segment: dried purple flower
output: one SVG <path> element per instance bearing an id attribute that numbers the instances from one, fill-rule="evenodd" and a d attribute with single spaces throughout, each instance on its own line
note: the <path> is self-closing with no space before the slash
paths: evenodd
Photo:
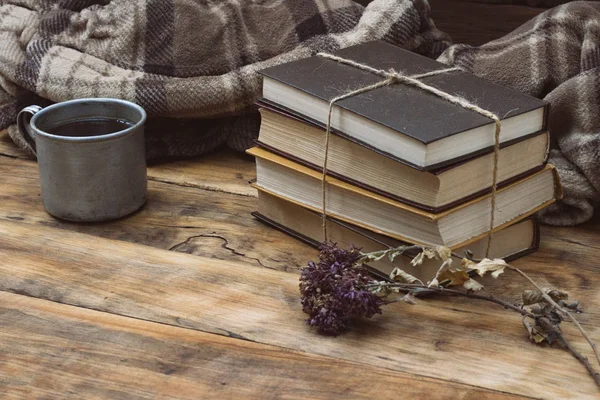
<path id="1" fill-rule="evenodd" d="M 355 265 L 361 257 L 360 251 L 353 247 L 349 250 L 341 249 L 332 243 L 325 243 L 320 246 L 320 258 L 318 263 L 311 262 L 302 270 L 300 280 L 300 290 L 302 297 L 303 311 L 310 316 L 307 320 L 307 324 L 317 327 L 320 333 L 337 335 L 345 328 L 350 318 L 363 316 L 369 318 L 377 314 L 381 314 L 381 306 L 386 302 L 378 296 L 362 288 L 371 281 L 368 271 L 361 265 Z"/>

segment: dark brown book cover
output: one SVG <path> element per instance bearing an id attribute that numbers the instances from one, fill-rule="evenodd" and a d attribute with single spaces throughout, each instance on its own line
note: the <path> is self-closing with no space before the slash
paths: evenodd
<path id="1" fill-rule="evenodd" d="M 331 129 L 332 133 L 386 157 L 409 166 L 418 170 L 430 172 L 436 174 L 477 157 L 488 154 L 493 152 L 493 146 L 469 153 L 459 157 L 437 164 L 425 167 L 420 166 L 407 161 L 393 155 L 387 152 L 372 146 L 359 140 L 336 129 Z M 274 103 L 266 99 L 262 98 L 255 103 L 260 107 L 266 108 L 275 112 L 279 112 L 293 118 L 319 127 L 325 130 L 325 125 L 315 120 L 294 111 L 290 109 Z M 516 144 L 529 138 L 546 133 L 545 129 L 518 138 L 501 143 L 500 148 Z"/>
<path id="2" fill-rule="evenodd" d="M 477 113 L 462 108 L 412 86 L 397 84 L 383 87 L 339 101 L 338 106 L 426 144 L 491 123 L 489 119 Z M 328 102 L 332 98 L 345 93 L 351 88 L 359 88 L 381 81 L 381 76 L 319 56 L 315 56 L 262 70 L 262 74 Z M 501 86 L 466 72 L 459 71 L 423 78 L 423 82 L 450 94 L 460 96 L 500 116 L 504 119 L 547 106 L 546 102 Z M 446 65 L 381 41 L 375 41 L 337 51 L 336 55 L 385 70 L 393 69 L 408 75 L 418 74 L 446 68 Z M 430 170 L 449 164 L 449 162 L 425 168 Z M 465 156 L 470 157 L 490 150 L 485 149 Z M 319 122 L 311 121 L 321 126 Z"/>
<path id="3" fill-rule="evenodd" d="M 490 124 L 490 119 L 455 105 L 412 86 L 398 84 L 387 86 L 342 100 L 337 105 L 426 144 L 471 129 Z M 279 65 L 260 72 L 266 76 L 306 92 L 325 101 L 345 93 L 351 88 L 363 87 L 381 81 L 382 77 L 366 71 L 318 56 Z M 459 71 L 425 78 L 421 80 L 447 93 L 465 98 L 505 119 L 509 117 L 547 106 L 545 101 L 505 88 L 466 72 Z M 385 70 L 393 69 L 408 75 L 420 74 L 449 67 L 438 62 L 382 41 L 375 41 L 339 50 L 335 55 L 369 65 L 374 68 Z"/>
<path id="4" fill-rule="evenodd" d="M 332 133 L 368 149 L 380 155 L 409 166 L 414 167 L 419 170 L 424 170 L 435 175 L 439 174 L 463 164 L 475 158 L 487 155 L 494 152 L 493 148 L 483 149 L 477 152 L 468 154 L 460 158 L 446 162 L 437 166 L 427 167 L 426 169 L 416 166 L 390 154 L 374 147 L 368 145 L 350 136 L 337 131 L 332 130 Z M 315 126 L 325 130 L 324 126 L 318 122 L 284 107 L 271 102 L 266 99 L 259 99 L 255 104 L 260 108 L 264 108 L 300 122 Z M 543 130 L 542 131 L 534 132 L 516 139 L 506 141 L 500 144 L 500 149 L 502 149 L 533 137 L 548 133 Z M 549 154 L 549 147 L 546 153 L 546 160 Z"/>

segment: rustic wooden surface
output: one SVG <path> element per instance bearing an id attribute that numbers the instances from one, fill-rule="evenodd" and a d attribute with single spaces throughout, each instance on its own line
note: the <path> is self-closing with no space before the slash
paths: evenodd
<path id="1" fill-rule="evenodd" d="M 520 5 L 504 4 L 493 4 L 479 0 L 429 0 L 431 7 L 431 16 L 437 27 L 451 37 L 454 43 L 467 44 L 477 46 L 501 37 L 519 27 L 524 23 L 542 13 L 546 9 Z"/>
<path id="2" fill-rule="evenodd" d="M 428 0 L 431 7 L 431 16 L 437 27 L 451 37 L 454 43 L 467 44 L 477 46 L 503 36 L 544 11 L 545 8 L 513 4 L 509 1 L 499 0 Z M 360 4 L 367 5 L 372 0 L 356 0 Z M 513 3 L 520 3 L 515 0 Z"/>
<path id="3" fill-rule="evenodd" d="M 537 347 L 530 343 L 517 315 L 490 304 L 477 304 L 461 299 L 419 301 L 419 305 L 394 304 L 373 320 L 356 323 L 353 330 L 337 338 L 319 336 L 305 325 L 298 299 L 298 269 L 316 255 L 316 251 L 254 220 L 249 214 L 256 206 L 255 195 L 246 183 L 255 174 L 252 159 L 224 151 L 208 158 L 151 166 L 148 205 L 131 217 L 110 223 L 76 224 L 59 221 L 46 214 L 41 206 L 36 164 L 27 159 L 0 133 L 0 373 L 3 398 L 202 398 L 206 397 L 303 398 L 397 398 L 400 394 L 416 398 L 547 398 L 566 399 L 597 398 L 600 393 L 582 366 L 561 348 Z M 569 291 L 573 298 L 582 299 L 585 313 L 578 317 L 593 338 L 600 342 L 600 293 L 596 286 L 600 272 L 597 261 L 599 232 L 597 221 L 578 228 L 544 228 L 541 251 L 515 263 L 546 286 L 557 286 Z M 517 276 L 507 274 L 497 281 L 486 281 L 489 290 L 515 302 L 526 284 Z M 565 327 L 566 336 L 588 357 L 592 353 L 570 325 Z"/>
<path id="4" fill-rule="evenodd" d="M 453 398 L 472 399 L 539 398 L 597 398 L 599 393 L 580 364 L 561 349 L 535 347 L 529 342 L 517 316 L 489 304 L 476 304 L 460 299 L 421 301 L 418 306 L 391 305 L 380 318 L 356 324 L 352 331 L 337 338 L 319 336 L 304 325 L 297 292 L 297 270 L 316 255 L 316 251 L 256 222 L 249 214 L 256 206 L 255 192 L 246 184 L 254 175 L 254 163 L 247 157 L 225 151 L 208 157 L 159 164 L 149 167 L 149 203 L 137 214 L 113 223 L 73 224 L 52 219 L 41 207 L 36 163 L 26 160 L 2 131 L 0 135 L 0 371 L 0 393 L 7 399 L 54 398 L 168 399 L 225 398 Z M 585 313 L 578 317 L 595 340 L 600 340 L 600 295 L 597 289 L 600 219 L 577 228 L 544 228 L 541 251 L 515 263 L 546 286 L 559 286 L 584 301 Z M 433 20 L 457 42 L 477 45 L 504 35 L 544 10 L 530 7 L 482 4 L 476 0 L 431 0 Z M 516 301 L 524 285 L 520 278 L 506 274 L 501 280 L 485 282 L 489 290 Z M 590 350 L 569 325 L 565 335 L 589 358 Z"/>
<path id="5" fill-rule="evenodd" d="M 0 376 L 0 385 L 5 389 L 3 398 L 63 398 L 68 395 L 81 399 L 104 398 L 169 399 L 240 398 L 263 397 L 346 399 L 349 393 L 365 398 L 392 397 L 397 394 L 398 386 L 402 385 L 404 395 L 422 397 L 432 390 L 442 393 L 442 398 L 507 399 L 512 397 L 485 390 L 399 373 L 380 367 L 364 365 L 206 333 L 194 330 L 75 307 L 30 297 L 0 292 L 0 311 L 4 328 L 0 333 L 5 373 Z"/>

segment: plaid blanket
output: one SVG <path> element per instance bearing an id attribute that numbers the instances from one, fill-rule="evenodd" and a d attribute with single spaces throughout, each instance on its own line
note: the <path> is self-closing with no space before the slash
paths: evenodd
<path id="1" fill-rule="evenodd" d="M 564 199 L 540 213 L 541 221 L 556 225 L 572 225 L 584 222 L 591 218 L 600 198 L 600 2 L 572 2 L 547 11 L 508 35 L 479 47 L 456 45 L 449 48 L 438 60 L 456 65 L 505 86 L 545 99 L 551 103 L 549 125 L 553 141 L 550 162 L 558 167 L 564 190 Z"/>
<path id="2" fill-rule="evenodd" d="M 312 55 L 319 51 L 330 51 L 371 40 L 382 39 L 429 56 L 438 56 L 449 44 L 449 38 L 435 28 L 429 17 L 429 6 L 426 0 L 374 0 L 367 9 L 351 0 L 274 0 L 252 1 L 227 0 L 213 1 L 176 0 L 0 0 L 0 125 L 0 130 L 14 122 L 16 111 L 32 102 L 58 101 L 86 97 L 115 97 L 137 102 L 145 108 L 151 118 L 147 128 L 148 158 L 199 155 L 226 143 L 239 151 L 250 147 L 258 132 L 259 118 L 253 104 L 261 90 L 261 81 L 257 71 L 273 65 Z M 27 149 L 27 144 L 14 128 L 8 130 L 16 143 Z"/>
<path id="3" fill-rule="evenodd" d="M 0 130 L 13 123 L 17 111 L 24 106 L 81 97 L 119 97 L 140 103 L 150 114 L 147 133 L 149 158 L 198 155 L 225 144 L 241 151 L 250 146 L 258 131 L 259 119 L 252 105 L 260 90 L 261 82 L 257 71 L 272 65 L 376 39 L 382 39 L 434 58 L 449 46 L 449 38 L 437 30 L 429 17 L 429 6 L 426 0 L 373 0 L 366 9 L 351 0 L 282 0 L 205 2 L 188 0 L 0 0 Z M 539 215 L 544 222 L 560 225 L 577 224 L 590 219 L 600 199 L 600 2 L 572 2 L 544 13 L 507 36 L 480 47 L 454 45 L 439 58 L 444 63 L 455 64 L 498 83 L 548 100 L 551 104 L 550 126 L 554 143 L 550 161 L 558 167 L 565 190 L 565 198 Z M 546 5 L 564 2 L 560 0 L 513 0 L 532 5 Z M 13 126 L 9 131 L 16 143 L 27 150 L 27 144 Z"/>

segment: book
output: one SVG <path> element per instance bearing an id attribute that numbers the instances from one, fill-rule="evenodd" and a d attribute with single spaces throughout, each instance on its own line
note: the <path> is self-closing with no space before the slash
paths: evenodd
<path id="1" fill-rule="evenodd" d="M 489 229 L 491 213 L 491 195 L 485 195 L 462 204 L 441 213 L 429 213 L 331 177 L 327 177 L 327 214 L 343 221 L 410 243 L 425 245 L 441 245 L 456 248 L 486 236 Z M 257 180 L 254 186 L 260 190 L 279 196 L 318 212 L 322 209 L 322 174 L 316 171 L 255 146 L 247 152 L 256 157 L 257 173 Z M 562 196 L 557 172 L 553 166 L 547 165 L 540 171 L 536 172 L 521 180 L 504 187 L 497 192 L 494 230 L 498 230 L 530 215 L 554 202 L 556 197 Z"/>
<path id="2" fill-rule="evenodd" d="M 260 191 L 258 195 L 258 209 L 253 215 L 261 221 L 294 237 L 314 247 L 318 247 L 322 240 L 322 215 L 300 206 L 285 199 Z M 508 262 L 536 251 L 539 245 L 539 228 L 533 219 L 529 218 L 504 228 L 496 233 L 492 242 L 490 252 L 490 258 L 503 258 Z M 365 252 L 369 252 L 398 247 L 407 243 L 368 231 L 362 228 L 328 217 L 327 222 L 330 240 L 343 248 L 349 248 L 352 244 Z M 428 280 L 433 277 L 440 266 L 439 262 L 432 260 L 427 260 L 420 266 L 411 266 L 410 261 L 417 254 L 408 254 L 396 259 L 394 263 L 385 258 L 379 261 L 369 263 L 369 265 L 383 275 L 388 277 L 395 267 L 400 268 L 422 280 Z M 455 250 L 458 255 L 464 255 L 466 250 L 470 250 L 476 259 L 484 258 L 487 245 L 487 237 Z"/>
<path id="3" fill-rule="evenodd" d="M 340 136 L 332 135 L 330 139 L 328 167 L 328 174 L 342 180 L 429 212 L 438 213 L 449 209 L 458 204 L 491 192 L 493 169 L 493 153 L 489 153 L 440 169 L 429 171 L 419 171 L 384 155 Z M 284 112 L 274 109 L 261 108 L 261 124 L 258 145 L 282 156 L 293 160 L 317 171 L 321 171 L 324 160 L 324 131 L 321 127 L 301 120 Z M 547 132 L 540 132 L 520 142 L 504 147 L 499 151 L 498 174 L 499 187 L 503 187 L 543 167 L 548 155 L 549 136 Z"/>
<path id="4" fill-rule="evenodd" d="M 491 151 L 495 143 L 495 125 L 489 118 L 451 103 L 432 94 L 407 84 L 393 84 L 344 99 L 334 104 L 331 121 L 332 132 L 347 138 L 420 170 L 432 170 Z M 327 120 L 330 100 L 351 90 L 360 88 L 385 80 L 381 76 L 319 56 L 315 56 L 268 68 L 263 71 L 263 102 L 274 105 L 323 127 Z M 501 143 L 513 143 L 522 140 L 532 134 L 546 130 L 547 102 L 498 85 L 463 71 L 454 71 L 421 79 L 422 82 L 449 94 L 459 96 L 499 116 L 502 121 Z M 394 70 L 410 76 L 447 68 L 446 65 L 381 41 L 375 41 L 339 50 L 335 55 L 383 70 Z"/>

